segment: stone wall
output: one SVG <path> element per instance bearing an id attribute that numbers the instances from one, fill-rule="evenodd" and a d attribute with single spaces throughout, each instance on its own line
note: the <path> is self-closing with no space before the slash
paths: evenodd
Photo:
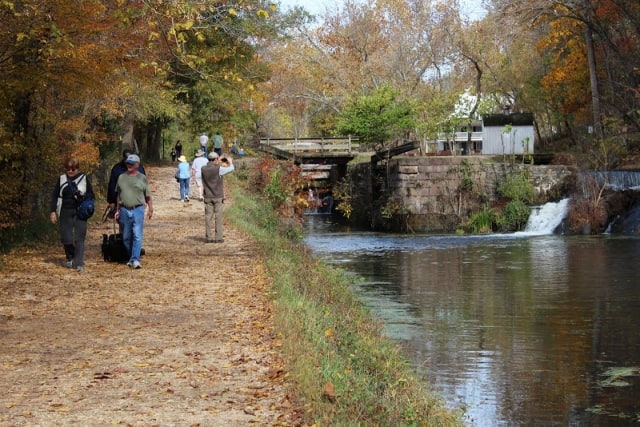
<path id="1" fill-rule="evenodd" d="M 376 177 L 386 176 L 387 190 L 382 192 L 387 206 L 381 205 L 380 209 L 398 208 L 406 213 L 406 226 L 413 231 L 444 232 L 454 231 L 458 225 L 467 220 L 471 214 L 478 211 L 483 203 L 491 204 L 498 202 L 497 187 L 508 177 L 518 173 L 525 168 L 536 191 L 538 200 L 542 203 L 559 197 L 573 175 L 571 168 L 564 166 L 543 166 L 497 163 L 485 157 L 463 156 L 455 157 L 399 157 L 377 165 L 375 172 Z M 377 196 L 373 190 L 374 209 Z M 374 211 L 372 223 L 376 224 Z"/>

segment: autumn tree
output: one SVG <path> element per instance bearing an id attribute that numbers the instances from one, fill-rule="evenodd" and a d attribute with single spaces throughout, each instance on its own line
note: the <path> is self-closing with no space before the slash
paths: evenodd
<path id="1" fill-rule="evenodd" d="M 106 0 L 77 2 L 30 0 L 18 3 L 4 2 L 0 3 L 0 88 L 4 95 L 0 102 L 0 201 L 5 208 L 0 215 L 0 229 L 12 227 L 29 220 L 47 202 L 50 184 L 65 156 L 72 155 L 80 158 L 83 169 L 89 172 L 100 162 L 100 153 L 121 137 L 126 144 L 136 142 L 148 159 L 158 158 L 161 131 L 173 120 L 198 116 L 198 104 L 192 104 L 196 93 L 204 100 L 208 90 L 216 96 L 201 104 L 209 112 L 212 105 L 225 107 L 224 114 L 243 127 L 256 123 L 251 100 L 255 90 L 254 82 L 268 79 L 268 68 L 259 66 L 255 55 L 256 47 L 278 28 L 267 24 L 275 6 L 259 0 L 231 2 L 159 2 Z M 248 111 L 245 115 L 237 114 L 238 110 Z"/>
<path id="2" fill-rule="evenodd" d="M 176 9 L 180 8 L 181 19 L 164 20 L 159 29 L 165 39 L 173 41 L 174 49 L 166 64 L 170 84 L 179 91 L 178 99 L 190 106 L 189 122 L 193 134 L 216 129 L 235 136 L 242 135 L 247 130 L 255 131 L 257 119 L 256 109 L 260 95 L 256 93 L 256 85 L 270 78 L 270 71 L 260 59 L 259 49 L 262 44 L 276 36 L 284 18 L 278 17 L 276 6 L 271 3 L 255 0 L 232 2 L 191 3 L 191 8 L 183 10 L 183 5 L 162 4 L 170 13 L 158 9 L 158 15 L 175 16 Z"/>
<path id="3" fill-rule="evenodd" d="M 0 4 L 1 25 L 0 50 L 3 59 L 0 63 L 0 87 L 3 93 L 0 123 L 0 159 L 3 163 L 0 174 L 0 201 L 5 208 L 0 215 L 1 228 L 10 227 L 28 219 L 48 195 L 48 184 L 60 167 L 63 157 L 73 155 L 79 158 L 84 169 L 91 170 L 99 161 L 98 147 L 105 137 L 100 130 L 99 119 L 101 110 L 115 106 L 106 97 L 121 81 L 114 77 L 114 70 L 133 69 L 140 63 L 129 58 L 130 46 L 139 40 L 121 25 L 124 16 L 136 16 L 135 8 L 120 8 L 116 2 L 85 1 L 80 4 L 52 0 L 47 2 L 33 1 Z"/>
<path id="4" fill-rule="evenodd" d="M 386 39 L 384 35 L 384 18 L 381 13 L 362 3 L 353 1 L 346 1 L 342 7 L 336 7 L 333 11 L 329 11 L 317 22 L 301 17 L 295 26 L 290 29 L 289 36 L 270 48 L 269 59 L 275 59 L 283 65 L 274 64 L 273 68 L 278 71 L 277 82 L 268 88 L 272 96 L 274 113 L 269 117 L 276 117 L 279 110 L 288 115 L 287 111 L 303 106 L 306 112 L 303 116 L 298 112 L 298 119 L 290 118 L 295 124 L 296 120 L 308 129 L 298 128 L 297 135 L 306 135 L 311 124 L 317 127 L 312 130 L 313 136 L 329 133 L 335 122 L 335 115 L 339 112 L 344 101 L 356 93 L 366 94 L 388 80 L 380 72 L 382 62 L 378 60 L 386 45 Z"/>
<path id="5" fill-rule="evenodd" d="M 640 9 L 638 2 L 627 0 L 612 0 L 550 1 L 546 0 L 526 1 L 520 0 L 507 2 L 495 0 L 496 10 L 500 15 L 517 17 L 521 28 L 535 30 L 539 36 L 537 46 L 542 59 L 548 68 L 541 86 L 552 102 L 565 113 L 567 128 L 571 133 L 592 128 L 596 137 L 601 138 L 606 133 L 618 133 L 620 128 L 606 129 L 604 123 L 612 122 L 604 117 L 612 117 L 621 119 L 633 128 L 638 129 L 638 99 L 637 95 L 638 81 L 638 31 L 640 20 Z M 566 92 L 568 100 L 558 100 Z M 563 89 L 562 94 L 556 91 Z"/>

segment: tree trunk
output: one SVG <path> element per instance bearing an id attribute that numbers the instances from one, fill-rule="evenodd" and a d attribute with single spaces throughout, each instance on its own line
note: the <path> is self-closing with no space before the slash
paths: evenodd
<path id="1" fill-rule="evenodd" d="M 130 149 L 134 149 L 134 151 L 137 151 L 134 146 L 134 137 L 135 123 L 135 119 L 133 115 L 128 115 L 125 119 L 122 140 L 122 145 L 121 149 L 129 148 Z"/>
<path id="2" fill-rule="evenodd" d="M 592 116 L 594 131 L 598 138 L 603 138 L 603 131 L 601 119 L 600 102 L 600 97 L 598 85 L 595 57 L 593 35 L 588 18 L 585 27 L 585 41 L 586 47 L 591 90 L 592 94 L 592 110 L 593 118 Z"/>

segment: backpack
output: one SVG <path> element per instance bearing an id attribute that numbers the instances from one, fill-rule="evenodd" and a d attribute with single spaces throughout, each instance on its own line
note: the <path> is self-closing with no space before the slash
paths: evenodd
<path id="1" fill-rule="evenodd" d="M 95 203 L 93 199 L 83 197 L 76 200 L 78 201 L 76 209 L 78 219 L 85 221 L 92 217 L 95 211 Z M 77 184 L 74 180 L 67 180 L 68 187 L 74 195 L 79 192 Z M 87 176 L 83 174 L 79 181 L 80 182 Z"/>
<path id="2" fill-rule="evenodd" d="M 93 199 L 83 198 L 80 202 L 77 207 L 77 217 L 81 220 L 87 221 L 94 213 L 95 209 L 95 204 Z"/>

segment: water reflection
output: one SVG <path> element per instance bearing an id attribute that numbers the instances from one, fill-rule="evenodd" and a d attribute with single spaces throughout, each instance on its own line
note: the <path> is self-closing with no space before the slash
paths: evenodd
<path id="1" fill-rule="evenodd" d="M 466 407 L 468 424 L 474 426 L 551 425 L 595 426 L 638 425 L 640 420 L 640 294 L 637 283 L 640 240 L 631 238 L 496 235 L 492 236 L 414 236 L 381 234 L 342 229 L 330 221 L 317 217 L 308 225 L 306 243 L 323 259 L 363 278 L 357 290 L 376 316 L 384 320 L 387 334 L 400 342 L 416 368 L 452 405 Z M 621 382 L 607 381 L 607 372 L 619 373 Z"/>

